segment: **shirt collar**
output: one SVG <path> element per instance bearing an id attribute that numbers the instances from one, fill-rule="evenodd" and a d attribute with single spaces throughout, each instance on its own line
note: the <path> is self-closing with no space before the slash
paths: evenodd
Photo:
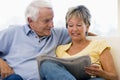
<path id="1" fill-rule="evenodd" d="M 67 50 L 71 47 L 72 43 L 68 43 L 70 44 L 66 44 L 63 49 L 66 51 Z"/>
<path id="2" fill-rule="evenodd" d="M 26 24 L 25 27 L 25 32 L 27 36 L 31 31 L 32 33 L 32 30 L 28 24 Z"/>
<path id="3" fill-rule="evenodd" d="M 30 27 L 29 24 L 26 24 L 25 27 L 25 31 L 26 35 L 28 35 L 32 33 L 35 33 L 37 35 Z M 44 37 L 40 37 L 40 39 L 43 39 L 50 36 L 42 36 Z"/>

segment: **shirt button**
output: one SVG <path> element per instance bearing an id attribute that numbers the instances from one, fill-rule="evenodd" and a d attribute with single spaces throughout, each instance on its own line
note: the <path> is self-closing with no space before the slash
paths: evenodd
<path id="1" fill-rule="evenodd" d="M 38 42 L 40 43 L 42 41 L 39 40 Z"/>

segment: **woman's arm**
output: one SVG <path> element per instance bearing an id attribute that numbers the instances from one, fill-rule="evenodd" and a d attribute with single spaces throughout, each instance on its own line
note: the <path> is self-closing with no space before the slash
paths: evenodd
<path id="1" fill-rule="evenodd" d="M 113 59 L 111 53 L 109 49 L 105 49 L 102 53 L 100 57 L 100 62 L 101 60 L 102 67 L 104 71 L 103 70 L 104 73 L 100 76 L 102 77 L 106 78 L 104 79 L 113 80 L 118 80 L 117 72 L 116 71 Z"/>
<path id="2" fill-rule="evenodd" d="M 118 80 L 118 76 L 115 68 L 112 56 L 109 49 L 108 48 L 104 50 L 100 56 L 100 61 L 103 69 L 99 68 L 99 66 L 97 65 L 92 64 L 91 66 L 84 68 L 86 69 L 86 73 L 87 73 L 92 76 L 96 76 L 104 78 L 107 80 Z"/>

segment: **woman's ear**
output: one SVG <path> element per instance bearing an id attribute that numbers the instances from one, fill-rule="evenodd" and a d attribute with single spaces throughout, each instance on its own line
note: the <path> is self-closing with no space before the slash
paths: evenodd
<path id="1" fill-rule="evenodd" d="M 88 24 L 86 27 L 87 32 L 88 31 L 90 26 Z"/>
<path id="2" fill-rule="evenodd" d="M 85 35 L 88 36 L 88 32 L 86 30 Z"/>
<path id="3" fill-rule="evenodd" d="M 86 28 L 86 33 L 85 31 L 86 36 L 90 35 L 88 33 L 89 29 L 89 25 L 87 25 Z"/>

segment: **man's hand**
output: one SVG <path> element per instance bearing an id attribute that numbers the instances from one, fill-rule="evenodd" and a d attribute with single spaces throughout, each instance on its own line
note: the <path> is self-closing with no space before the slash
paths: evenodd
<path id="1" fill-rule="evenodd" d="M 2 59 L 0 59 L 0 75 L 2 79 L 3 79 L 9 75 L 14 73 L 13 69 Z"/>
<path id="2" fill-rule="evenodd" d="M 97 34 L 89 32 L 88 31 L 88 36 L 97 36 Z"/>

